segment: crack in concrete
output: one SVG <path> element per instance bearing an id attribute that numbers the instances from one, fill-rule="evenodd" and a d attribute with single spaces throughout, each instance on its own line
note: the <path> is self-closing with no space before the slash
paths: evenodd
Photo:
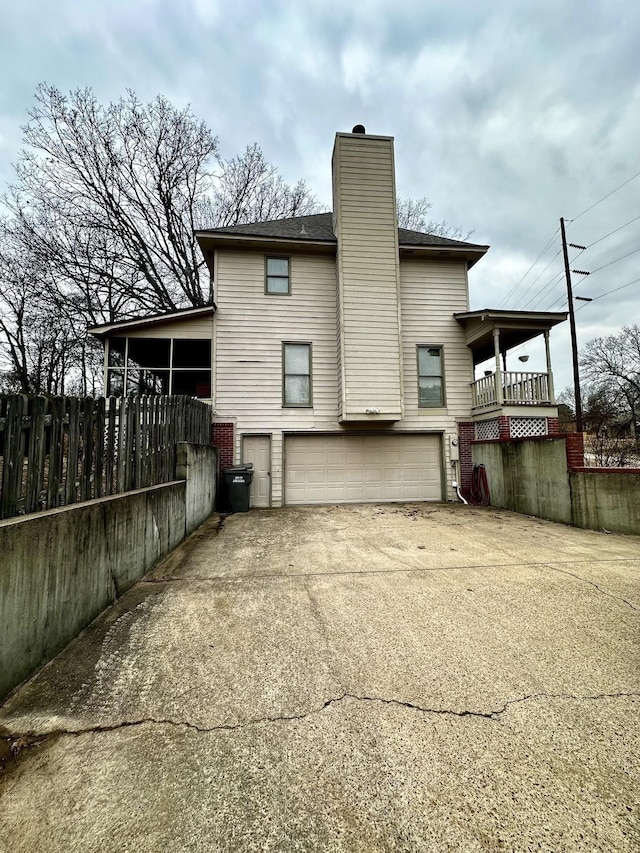
<path id="1" fill-rule="evenodd" d="M 174 575 L 142 578 L 138 583 L 145 584 L 178 583 L 234 583 L 267 580 L 285 580 L 295 578 L 303 578 L 407 573 L 419 573 L 517 568 L 531 568 L 540 567 L 553 569 L 554 565 L 544 561 L 516 563 L 502 563 L 424 567 L 414 566 L 396 559 L 406 568 L 351 570 L 343 570 L 322 572 L 267 573 L 231 577 L 220 575 L 181 577 Z M 640 558 L 625 557 L 623 558 L 590 560 L 575 560 L 567 561 L 567 565 L 574 565 L 600 563 L 633 563 L 640 562 Z M 380 551 L 392 561 L 397 558 Z M 591 583 L 578 575 L 572 575 L 578 579 Z M 556 571 L 565 571 L 556 567 Z M 640 609 L 632 604 L 633 609 Z M 566 571 L 571 576 L 573 573 Z"/>
<path id="2" fill-rule="evenodd" d="M 596 582 L 590 580 L 572 572 L 566 569 L 561 568 L 552 563 L 545 563 L 545 567 L 553 571 L 567 575 L 593 587 L 602 594 L 615 600 L 622 602 L 636 612 L 640 611 L 640 607 L 627 599 L 614 593 L 608 591 L 599 586 Z"/>
<path id="3" fill-rule="evenodd" d="M 11 732 L 4 727 L 0 727 L 0 769 L 7 765 L 9 757 L 15 760 L 21 752 L 60 737 L 78 737 L 88 734 L 97 734 L 148 725 L 164 725 L 196 731 L 202 735 L 223 731 L 236 731 L 263 724 L 300 721 L 323 712 L 328 708 L 347 700 L 388 705 L 404 708 L 427 715 L 448 716 L 459 718 L 471 717 L 498 722 L 512 705 L 543 699 L 561 699 L 577 701 L 595 701 L 604 699 L 631 698 L 640 698 L 640 692 L 622 692 L 587 695 L 538 693 L 507 700 L 498 708 L 490 711 L 460 710 L 441 708 L 429 708 L 410 702 L 393 698 L 360 695 L 344 691 L 340 696 L 330 698 L 317 707 L 297 714 L 267 716 L 233 724 L 225 723 L 207 727 L 186 721 L 150 717 L 107 725 L 99 725 L 78 729 L 57 729 L 41 734 L 30 732 Z"/>

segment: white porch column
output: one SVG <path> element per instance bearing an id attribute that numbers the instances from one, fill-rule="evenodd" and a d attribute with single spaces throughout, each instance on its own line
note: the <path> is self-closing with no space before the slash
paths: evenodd
<path id="1" fill-rule="evenodd" d="M 550 334 L 549 330 L 545 330 L 544 335 L 546 359 L 546 363 L 548 378 L 548 384 L 549 396 L 551 404 L 555 404 L 555 397 L 550 354 Z"/>
<path id="2" fill-rule="evenodd" d="M 502 372 L 500 360 L 500 335 L 498 327 L 493 329 L 495 363 L 495 390 L 496 400 L 499 405 L 503 405 L 503 389 Z"/>

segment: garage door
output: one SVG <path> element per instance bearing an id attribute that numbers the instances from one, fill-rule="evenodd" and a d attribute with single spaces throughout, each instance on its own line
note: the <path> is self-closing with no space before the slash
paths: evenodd
<path id="1" fill-rule="evenodd" d="M 442 499 L 441 470 L 441 438 L 437 435 L 298 435 L 285 437 L 285 504 L 303 504 L 392 501 L 438 501 Z"/>

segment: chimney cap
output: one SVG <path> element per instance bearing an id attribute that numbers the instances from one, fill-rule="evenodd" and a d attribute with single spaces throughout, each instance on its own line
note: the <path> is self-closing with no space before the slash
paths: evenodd
<path id="1" fill-rule="evenodd" d="M 360 124 L 358 124 L 353 127 L 352 132 L 354 134 L 366 134 L 366 131 L 364 125 Z"/>

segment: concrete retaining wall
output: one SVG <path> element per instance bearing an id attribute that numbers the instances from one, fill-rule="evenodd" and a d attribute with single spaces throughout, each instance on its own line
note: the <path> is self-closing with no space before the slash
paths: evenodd
<path id="1" fill-rule="evenodd" d="M 216 499 L 217 449 L 208 445 L 196 445 L 183 442 L 178 442 L 176 448 L 176 479 L 186 481 L 185 503 L 186 513 L 186 535 L 190 534 L 212 514 Z"/>
<path id="2" fill-rule="evenodd" d="M 472 445 L 473 465 L 484 464 L 486 469 L 491 505 L 563 523 L 572 524 L 571 494 L 567 467 L 565 443 L 563 439 L 546 438 L 535 440 L 477 443 Z"/>
<path id="3" fill-rule="evenodd" d="M 570 480 L 573 503 L 573 522 L 575 526 L 590 529 L 611 531 L 630 534 L 640 534 L 640 473 L 636 471 L 607 471 L 595 469 L 570 472 Z"/>
<path id="4" fill-rule="evenodd" d="M 210 447 L 182 444 L 178 449 L 180 472 L 188 479 L 0 522 L 0 699 L 41 665 L 53 657 L 101 612 L 172 550 L 213 511 L 215 496 L 216 450 Z"/>
<path id="5" fill-rule="evenodd" d="M 631 534 L 640 534 L 640 471 L 589 469 L 569 470 L 567 463 L 565 440 L 561 438 L 542 438 L 519 441 L 479 442 L 472 445 L 473 464 L 485 464 L 491 505 L 587 529 L 602 530 Z"/>

